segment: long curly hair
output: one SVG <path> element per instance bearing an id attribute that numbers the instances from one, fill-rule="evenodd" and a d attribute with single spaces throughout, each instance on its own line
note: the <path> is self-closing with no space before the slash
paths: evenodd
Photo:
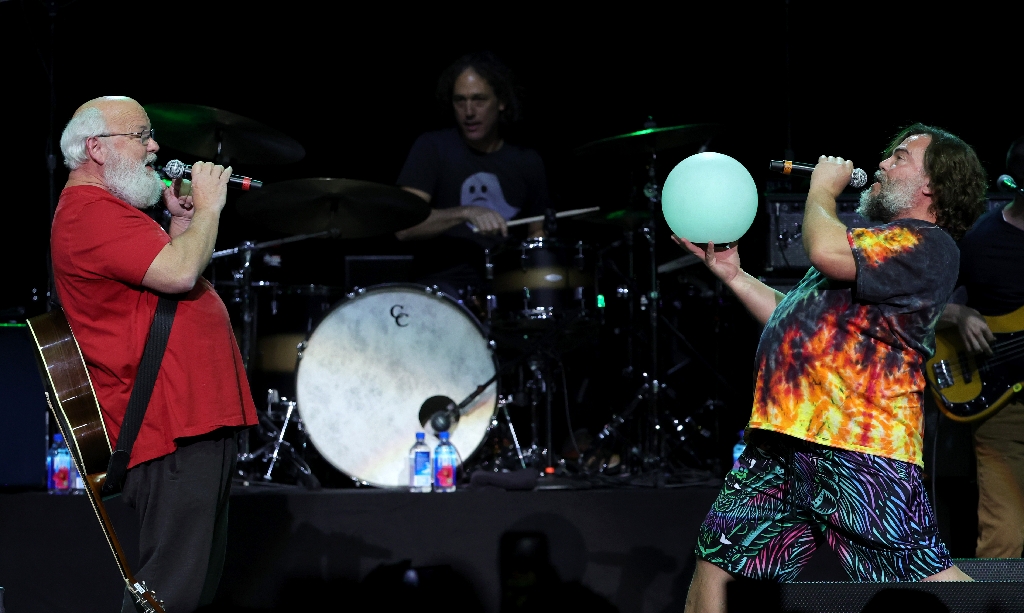
<path id="1" fill-rule="evenodd" d="M 464 55 L 447 67 L 439 77 L 436 92 L 436 98 L 445 111 L 450 113 L 455 82 L 464 71 L 471 68 L 482 77 L 493 89 L 496 96 L 506 107 L 499 115 L 499 124 L 511 124 L 517 122 L 521 116 L 520 92 L 511 70 L 489 51 L 479 51 Z"/>
<path id="2" fill-rule="evenodd" d="M 896 147 L 910 136 L 927 135 L 932 139 L 925 151 L 923 163 L 925 172 L 928 176 L 933 193 L 933 204 L 930 210 L 935 216 L 937 225 L 946 230 L 955 240 L 959 240 L 986 208 L 987 179 L 985 172 L 973 148 L 958 137 L 943 129 L 918 122 L 901 130 L 893 139 L 883 154 L 887 159 Z"/>

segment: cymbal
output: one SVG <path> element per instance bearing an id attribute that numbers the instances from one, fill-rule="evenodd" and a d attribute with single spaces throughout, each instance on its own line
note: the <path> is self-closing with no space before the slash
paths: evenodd
<path id="1" fill-rule="evenodd" d="M 237 209 L 242 216 L 272 230 L 293 234 L 312 233 L 335 229 L 339 230 L 341 238 L 362 238 L 389 234 L 417 225 L 429 216 L 431 208 L 423 199 L 400 188 L 366 181 L 334 178 L 306 178 L 286 181 L 265 185 L 261 190 L 247 193 L 236 202 Z"/>
<path id="2" fill-rule="evenodd" d="M 177 150 L 209 160 L 219 157 L 230 163 L 269 164 L 281 164 L 299 161 L 304 157 L 305 151 L 301 144 L 282 132 L 251 119 L 227 111 L 205 106 L 180 103 L 153 103 L 144 106 L 155 130 L 157 141 Z"/>
<path id="3" fill-rule="evenodd" d="M 661 151 L 682 146 L 704 143 L 720 130 L 720 124 L 704 123 L 657 128 L 650 128 L 634 132 L 614 136 L 590 142 L 575 149 L 576 155 L 603 154 L 641 155 L 654 151 Z"/>
<path id="4" fill-rule="evenodd" d="M 650 214 L 647 210 L 627 209 L 621 209 L 613 211 L 600 211 L 590 214 L 582 215 L 576 218 L 580 221 L 592 223 L 615 225 L 628 230 L 633 230 L 645 226 L 650 219 Z"/>

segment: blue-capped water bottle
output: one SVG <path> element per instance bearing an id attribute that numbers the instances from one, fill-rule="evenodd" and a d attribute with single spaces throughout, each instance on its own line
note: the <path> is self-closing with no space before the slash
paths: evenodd
<path id="1" fill-rule="evenodd" d="M 58 433 L 53 436 L 53 442 L 47 456 L 48 490 L 49 494 L 69 494 L 72 490 L 73 468 L 70 453 L 66 445 L 62 434 Z"/>
<path id="2" fill-rule="evenodd" d="M 425 434 L 422 432 L 416 432 L 416 442 L 409 451 L 409 464 L 410 478 L 409 483 L 411 492 L 430 492 L 432 488 L 432 470 L 430 458 L 431 454 L 429 447 L 425 444 Z"/>
<path id="3" fill-rule="evenodd" d="M 437 446 L 434 453 L 433 473 L 434 479 L 433 488 L 435 492 L 453 492 L 456 488 L 456 472 L 458 464 L 458 455 L 456 450 L 449 440 L 449 433 L 445 431 L 439 433 L 440 442 Z"/>

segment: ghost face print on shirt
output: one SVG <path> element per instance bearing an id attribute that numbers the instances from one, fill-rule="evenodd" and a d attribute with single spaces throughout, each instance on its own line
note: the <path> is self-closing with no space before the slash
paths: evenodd
<path id="1" fill-rule="evenodd" d="M 461 206 L 482 206 L 495 211 L 507 221 L 516 215 L 520 209 L 511 205 L 506 201 L 497 175 L 486 172 L 479 172 L 470 176 L 463 182 L 461 192 Z"/>

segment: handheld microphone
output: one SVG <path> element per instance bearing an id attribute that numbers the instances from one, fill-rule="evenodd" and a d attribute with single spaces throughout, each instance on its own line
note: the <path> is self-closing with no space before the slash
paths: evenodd
<path id="1" fill-rule="evenodd" d="M 187 165 L 176 159 L 168 161 L 163 167 L 157 167 L 157 171 L 162 177 L 173 180 L 180 179 L 191 179 L 191 165 Z M 227 185 L 246 191 L 263 187 L 262 181 L 239 175 L 231 174 Z"/>
<path id="2" fill-rule="evenodd" d="M 778 161 L 772 160 L 770 163 L 770 170 L 787 175 L 793 175 L 810 176 L 816 166 L 813 164 L 800 163 L 787 160 L 783 161 Z M 848 186 L 858 189 L 862 188 L 867 182 L 868 177 L 865 171 L 859 168 L 855 168 L 852 173 Z"/>

